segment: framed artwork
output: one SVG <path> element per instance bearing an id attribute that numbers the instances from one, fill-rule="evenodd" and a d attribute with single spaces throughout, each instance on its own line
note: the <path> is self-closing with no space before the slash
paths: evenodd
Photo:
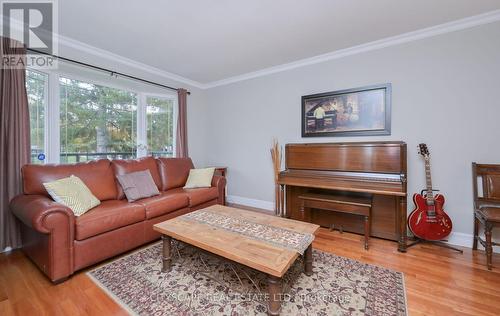
<path id="1" fill-rule="evenodd" d="M 347 136 L 364 136 L 387 135 L 391 135 L 391 84 L 382 84 L 373 86 L 316 94 L 312 95 L 302 96 L 302 137 L 324 137 Z"/>

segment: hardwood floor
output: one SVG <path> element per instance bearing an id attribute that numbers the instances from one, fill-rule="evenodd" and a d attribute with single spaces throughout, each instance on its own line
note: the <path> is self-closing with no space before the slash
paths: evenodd
<path id="1" fill-rule="evenodd" d="M 417 245 L 405 254 L 397 252 L 395 242 L 371 238 L 369 252 L 363 249 L 362 236 L 348 233 L 330 232 L 326 229 L 321 229 L 314 243 L 314 248 L 373 264 L 404 272 L 409 314 L 414 315 L 500 315 L 500 254 L 494 254 L 494 265 L 498 266 L 492 272 L 486 269 L 484 252 L 473 252 L 465 247 L 463 254 L 429 245 Z M 126 315 L 127 313 L 122 309 L 81 271 L 62 284 L 53 285 L 48 280 L 22 252 L 17 250 L 10 253 L 0 254 L 0 315 Z"/>

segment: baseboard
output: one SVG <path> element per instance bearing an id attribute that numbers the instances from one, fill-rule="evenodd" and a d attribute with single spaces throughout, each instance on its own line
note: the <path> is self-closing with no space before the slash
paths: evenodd
<path id="1" fill-rule="evenodd" d="M 227 195 L 227 202 L 251 207 L 258 208 L 269 211 L 274 211 L 274 202 L 248 198 L 239 196 L 231 195 Z M 449 244 L 468 248 L 472 248 L 473 236 L 472 234 L 469 234 L 457 232 L 452 232 L 448 238 L 448 242 Z M 494 247 L 494 252 L 500 253 L 500 247 Z M 479 249 L 483 249 L 481 245 L 479 245 Z"/>
<path id="2" fill-rule="evenodd" d="M 448 243 L 452 245 L 460 246 L 469 248 L 473 248 L 472 247 L 473 236 L 471 234 L 467 234 L 458 232 L 452 232 L 448 237 Z"/>
<path id="3" fill-rule="evenodd" d="M 452 232 L 448 237 L 448 243 L 452 245 L 462 246 L 463 247 L 472 248 L 473 240 L 473 235 L 471 234 L 462 233 L 458 232 Z M 498 253 L 500 253 L 500 247 L 495 246 L 494 248 L 493 246 L 493 252 Z M 480 243 L 479 245 L 478 243 L 478 249 L 482 250 L 483 248 Z"/>
<path id="4" fill-rule="evenodd" d="M 275 204 L 272 202 L 262 200 L 254 199 L 238 196 L 232 195 L 228 195 L 226 199 L 227 199 L 227 202 L 257 208 L 263 209 L 269 211 L 274 211 Z"/>

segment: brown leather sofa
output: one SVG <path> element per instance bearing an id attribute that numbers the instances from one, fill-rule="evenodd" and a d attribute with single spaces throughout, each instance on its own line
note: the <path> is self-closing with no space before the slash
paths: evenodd
<path id="1" fill-rule="evenodd" d="M 157 158 L 148 157 L 136 160 L 109 160 L 105 159 L 83 163 L 63 165 L 27 165 L 22 168 L 23 194 L 16 197 L 10 203 L 12 213 L 20 220 L 22 229 L 23 250 L 54 283 L 64 280 L 76 271 L 159 238 L 160 234 L 151 229 L 153 225 L 171 218 L 211 205 L 223 203 L 226 181 L 224 177 L 214 176 L 211 188 L 183 189 L 193 162 L 188 158 Z M 44 188 L 43 183 L 70 176 L 78 176 L 101 202 L 99 206 L 76 218 L 70 209 L 52 200 Z M 128 203 L 115 175 L 128 173 L 141 170 L 149 170 L 161 193 L 160 195 Z"/>

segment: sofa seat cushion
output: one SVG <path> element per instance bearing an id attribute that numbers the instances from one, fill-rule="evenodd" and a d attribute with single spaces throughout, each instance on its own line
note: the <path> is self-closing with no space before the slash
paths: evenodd
<path id="1" fill-rule="evenodd" d="M 83 240 L 96 235 L 109 231 L 145 220 L 145 210 L 143 205 L 142 205 L 121 200 L 110 200 L 103 202 L 99 205 L 81 216 L 76 218 L 75 223 L 75 238 L 78 240 Z"/>
<path id="2" fill-rule="evenodd" d="M 189 207 L 193 207 L 204 203 L 218 198 L 218 192 L 217 187 L 211 187 L 209 188 L 203 188 L 187 189 L 179 188 L 168 191 L 169 192 L 174 192 L 178 193 L 182 192 L 188 195 L 189 201 Z"/>
<path id="3" fill-rule="evenodd" d="M 143 205 L 145 209 L 146 213 L 146 218 L 150 219 L 172 212 L 189 206 L 189 200 L 188 195 L 183 192 L 172 192 L 168 191 L 166 192 L 162 192 L 160 195 L 135 201 L 135 203 Z"/>

